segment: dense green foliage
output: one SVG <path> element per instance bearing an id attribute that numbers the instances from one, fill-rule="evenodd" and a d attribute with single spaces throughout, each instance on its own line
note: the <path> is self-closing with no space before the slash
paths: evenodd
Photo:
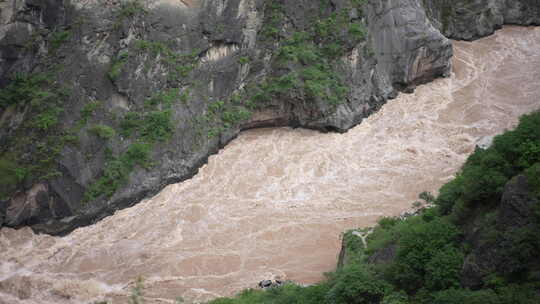
<path id="1" fill-rule="evenodd" d="M 0 91 L 0 107 L 4 108 L 15 104 L 23 106 L 29 103 L 40 103 L 48 94 L 44 91 L 40 90 L 40 86 L 46 83 L 46 78 L 42 75 L 33 75 L 29 76 L 20 74 L 14 76 L 8 85 Z"/>
<path id="2" fill-rule="evenodd" d="M 95 125 L 89 128 L 89 132 L 94 134 L 100 138 L 103 139 L 109 139 L 113 137 L 116 133 L 114 129 L 108 126 L 99 124 L 100 125 Z"/>
<path id="3" fill-rule="evenodd" d="M 249 92 L 248 105 L 253 107 L 277 98 L 297 98 L 301 95 L 303 100 L 314 102 L 321 101 L 334 106 L 344 101 L 348 89 L 339 75 L 338 68 L 338 59 L 349 51 L 366 37 L 364 26 L 360 21 L 350 19 L 349 12 L 353 9 L 360 9 L 364 1 L 351 1 L 348 6 L 339 12 L 327 13 L 329 4 L 327 1 L 320 1 L 319 6 L 320 11 L 309 26 L 295 31 L 283 30 L 285 11 L 284 5 L 277 1 L 273 1 L 267 4 L 265 25 L 261 31 L 262 38 L 280 44 L 274 59 L 276 65 L 283 71 L 280 75 L 267 78 L 264 82 L 251 88 Z"/>
<path id="4" fill-rule="evenodd" d="M 173 112 L 172 105 L 182 99 L 178 89 L 171 89 L 159 93 L 147 100 L 145 104 L 144 110 L 127 112 L 124 116 L 120 123 L 120 135 L 126 138 L 130 138 L 134 141 L 124 152 L 117 156 L 110 155 L 106 162 L 103 172 L 99 178 L 91 184 L 85 195 L 85 201 L 91 201 L 101 197 L 110 197 L 123 185 L 128 181 L 129 175 L 137 165 L 146 168 L 151 167 L 150 156 L 152 149 L 155 144 L 169 140 L 173 134 L 175 128 L 172 119 Z M 112 138 L 116 133 L 115 130 L 107 126 L 97 125 L 90 128 L 89 131 L 104 139 Z M 91 111 L 90 106 L 86 111 Z"/>
<path id="5" fill-rule="evenodd" d="M 60 175 L 55 166 L 55 162 L 65 144 L 72 143 L 77 140 L 71 132 L 59 123 L 64 111 L 64 104 L 70 92 L 52 81 L 48 75 L 40 74 L 33 74 L 25 75 L 21 74 L 14 76 L 7 86 L 0 90 L 0 110 L 16 116 L 20 112 L 33 119 L 24 119 L 21 123 L 14 126 L 2 125 L 9 132 L 6 138 L 6 144 L 0 148 L 0 198 L 5 198 L 12 194 L 24 180 L 29 182 L 48 179 Z"/>
<path id="6" fill-rule="evenodd" d="M 436 206 L 421 209 L 418 215 L 403 218 L 382 218 L 367 238 L 367 247 L 356 234 L 367 234 L 367 229 L 344 234 L 345 251 L 345 265 L 319 284 L 307 287 L 290 284 L 265 290 L 246 290 L 233 299 L 221 298 L 209 303 L 216 304 L 259 303 L 318 303 L 339 304 L 362 303 L 398 304 L 419 303 L 454 304 L 537 304 L 540 284 L 537 274 L 539 264 L 537 254 L 540 249 L 540 204 L 537 198 L 540 190 L 540 111 L 522 117 L 518 128 L 496 137 L 492 146 L 484 150 L 478 149 L 467 161 L 455 179 L 443 186 L 437 199 L 425 192 L 420 195 L 421 199 Z M 525 174 L 532 195 L 530 199 L 534 207 L 528 223 L 503 228 L 497 225 L 497 217 L 500 207 L 503 189 L 517 174 Z M 483 278 L 482 284 L 474 290 L 464 288 L 462 284 L 464 259 L 471 252 L 472 248 L 490 248 L 489 252 L 480 257 L 494 263 L 491 273 Z M 465 236 L 470 233 L 471 225 L 480 225 L 476 229 L 476 240 L 470 240 Z M 389 252 L 394 252 L 390 259 L 377 260 Z"/>
<path id="7" fill-rule="evenodd" d="M 466 220 L 468 214 L 472 214 L 470 209 L 482 206 L 497 204 L 500 200 L 504 185 L 515 175 L 532 166 L 540 161 L 540 115 L 536 114 L 526 115 L 521 118 L 519 128 L 505 133 L 495 138 L 491 148 L 484 150 L 478 149 L 467 161 L 463 169 L 454 180 L 443 186 L 436 201 L 443 215 L 450 215 L 454 221 L 459 222 Z"/>

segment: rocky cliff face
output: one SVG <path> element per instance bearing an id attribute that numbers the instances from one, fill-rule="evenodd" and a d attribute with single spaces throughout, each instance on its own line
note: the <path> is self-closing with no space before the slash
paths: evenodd
<path id="1" fill-rule="evenodd" d="M 503 22 L 533 24 L 537 22 L 539 5 L 531 1 L 488 1 L 488 6 L 469 0 L 463 7 L 451 1 L 389 0 L 268 1 L 260 0 L 151 0 L 147 1 L 75 0 L 16 0 L 0 3 L 0 125 L 0 180 L 1 184 L 0 224 L 11 226 L 31 225 L 35 230 L 55 234 L 66 233 L 79 226 L 88 224 L 157 192 L 168 184 L 190 178 L 207 158 L 245 128 L 285 125 L 345 132 L 377 109 L 400 90 L 412 90 L 415 85 L 450 73 L 451 44 L 441 33 L 451 37 L 470 39 L 490 33 Z"/>
<path id="2" fill-rule="evenodd" d="M 442 32 L 446 37 L 456 39 L 471 40 L 492 34 L 495 30 L 500 28 L 504 24 L 529 25 L 536 25 L 540 24 L 540 8 L 537 1 L 525 0 L 422 0 L 428 14 L 434 26 Z"/>

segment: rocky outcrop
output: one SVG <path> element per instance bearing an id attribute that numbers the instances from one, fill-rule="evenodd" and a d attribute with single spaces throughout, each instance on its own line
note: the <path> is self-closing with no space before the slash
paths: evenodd
<path id="1" fill-rule="evenodd" d="M 369 31 L 373 36 L 372 41 L 374 50 L 378 63 L 377 67 L 386 75 L 390 77 L 389 81 L 395 87 L 402 89 L 410 89 L 416 84 L 423 83 L 439 76 L 446 76 L 450 71 L 450 60 L 452 56 L 452 50 L 448 40 L 428 21 L 426 14 L 421 4 L 415 0 L 402 0 L 398 6 L 394 1 L 369 1 L 368 18 Z M 417 50 L 411 53 L 413 49 Z"/>
<path id="2" fill-rule="evenodd" d="M 537 1 L 532 0 L 423 0 L 423 4 L 434 26 L 436 27 L 447 37 L 455 39 L 472 40 L 492 34 L 495 30 L 500 28 L 504 24 L 529 25 L 536 25 L 540 24 L 540 6 Z"/>
<path id="3" fill-rule="evenodd" d="M 540 224 L 540 220 L 537 209 L 539 205 L 538 198 L 533 192 L 533 188 L 525 175 L 518 175 L 506 184 L 500 204 L 497 210 L 485 215 L 476 217 L 465 231 L 466 242 L 470 243 L 471 251 L 465 258 L 461 277 L 463 286 L 470 288 L 480 288 L 493 279 L 492 274 L 497 273 L 509 277 L 523 277 L 530 273 L 537 278 L 530 277 L 531 281 L 540 280 L 537 274 L 540 269 L 540 262 L 536 259 L 527 258 L 540 248 L 540 244 L 535 241 Z"/>
<path id="4" fill-rule="evenodd" d="M 359 123 L 401 90 L 410 91 L 418 84 L 450 73 L 451 43 L 441 33 L 454 37 L 473 38 L 487 33 L 494 23 L 478 16 L 478 25 L 461 29 L 462 16 L 454 12 L 457 6 L 452 6 L 451 24 L 443 24 L 448 1 L 392 0 L 362 1 L 338 0 L 319 1 L 209 0 L 172 1 L 50 0 L 46 1 L 16 0 L 0 3 L 0 85 L 4 87 L 0 99 L 0 179 L 5 185 L 0 192 L 0 210 L 5 210 L 4 225 L 14 226 L 31 225 L 35 230 L 53 234 L 64 234 L 81 225 L 88 225 L 118 210 L 132 205 L 172 183 L 191 177 L 208 157 L 246 128 L 284 125 L 342 132 Z M 509 4 L 503 19 L 512 22 L 520 12 L 535 24 L 534 1 L 521 1 L 522 5 Z M 486 6 L 472 5 L 467 10 L 483 16 Z M 499 2 L 494 2 L 492 12 L 500 8 Z M 478 28 L 473 34 L 465 34 L 471 28 Z"/>

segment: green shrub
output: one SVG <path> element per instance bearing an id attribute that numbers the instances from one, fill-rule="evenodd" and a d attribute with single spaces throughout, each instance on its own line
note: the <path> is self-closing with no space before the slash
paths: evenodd
<path id="1" fill-rule="evenodd" d="M 111 81 L 115 81 L 120 75 L 123 67 L 127 61 L 129 57 L 127 53 L 121 53 L 123 54 L 119 55 L 117 59 L 112 62 L 111 66 L 107 75 Z"/>
<path id="2" fill-rule="evenodd" d="M 495 289 L 501 304 L 538 304 L 538 285 L 535 286 L 534 284 L 526 285 L 509 284 L 509 285 Z"/>
<path id="3" fill-rule="evenodd" d="M 269 2 L 265 2 L 266 5 L 264 14 L 265 18 L 265 22 L 263 22 L 263 26 L 261 30 L 261 36 L 267 39 L 272 39 L 276 40 L 279 39 L 280 29 L 281 29 L 284 16 L 285 16 L 284 11 L 282 4 L 277 1 L 271 1 Z"/>
<path id="4" fill-rule="evenodd" d="M 509 162 L 514 165 L 516 171 L 520 171 L 531 165 L 540 158 L 539 152 L 537 148 L 540 141 L 540 112 L 535 112 L 521 117 L 519 125 L 515 130 L 507 132 L 494 138 L 493 148 L 499 152 Z"/>
<path id="5" fill-rule="evenodd" d="M 164 105 L 168 109 L 179 100 L 182 98 L 180 93 L 180 89 L 176 88 L 171 88 L 166 90 L 161 91 L 150 98 L 145 102 L 145 107 L 152 109 L 155 109 L 159 105 Z"/>
<path id="6" fill-rule="evenodd" d="M 267 290 L 258 290 L 248 289 L 243 291 L 233 299 L 219 298 L 208 303 L 211 304 L 252 304 L 256 303 L 289 304 L 312 304 L 325 303 L 325 295 L 328 290 L 328 284 L 319 284 L 307 287 L 303 287 L 293 284 L 286 284 L 279 287 L 274 287 Z"/>
<path id="7" fill-rule="evenodd" d="M 85 125 L 92 114 L 101 106 L 101 103 L 98 101 L 92 101 L 87 103 L 83 106 L 83 107 L 80 112 L 82 122 L 83 122 Z"/>
<path id="8" fill-rule="evenodd" d="M 249 63 L 250 60 L 248 56 L 243 56 L 239 58 L 238 61 L 239 63 L 243 65 Z"/>
<path id="9" fill-rule="evenodd" d="M 45 76 L 40 74 L 30 75 L 16 74 L 6 87 L 0 90 L 0 107 L 6 107 L 17 104 L 20 105 L 24 105 L 43 98 L 43 91 L 41 91 L 40 86 L 46 83 L 47 81 Z"/>
<path id="10" fill-rule="evenodd" d="M 120 8 L 117 14 L 119 19 L 130 18 L 140 14 L 145 14 L 146 10 L 140 0 L 128 0 L 126 1 L 122 1 L 121 4 Z"/>
<path id="11" fill-rule="evenodd" d="M 377 278 L 368 270 L 364 266 L 356 264 L 352 264 L 344 267 L 342 271 L 338 272 L 335 282 L 326 295 L 326 300 L 328 303 L 343 304 L 364 304 L 379 303 L 383 298 L 385 294 L 390 288 L 389 284 Z"/>
<path id="12" fill-rule="evenodd" d="M 115 159 L 110 161 L 106 164 L 102 176 L 98 180 L 91 184 L 85 193 L 84 198 L 85 201 L 91 201 L 103 196 L 108 198 L 108 197 L 112 196 L 117 189 L 126 182 L 128 174 L 129 174 L 130 168 L 126 166 L 119 160 Z"/>
<path id="13" fill-rule="evenodd" d="M 0 158 L 0 183 L 1 187 L 0 194 L 0 200 L 6 196 L 16 189 L 17 185 L 23 180 L 27 173 L 26 169 L 18 165 L 14 159 L 14 158 L 8 155 L 2 155 Z"/>
<path id="14" fill-rule="evenodd" d="M 442 215 L 446 215 L 450 214 L 456 201 L 459 199 L 463 192 L 463 182 L 464 178 L 462 175 L 458 175 L 451 181 L 442 186 L 436 199 L 435 204 L 439 207 L 439 211 L 440 211 Z"/>
<path id="15" fill-rule="evenodd" d="M 351 23 L 349 26 L 349 34 L 359 40 L 364 39 L 365 35 L 366 35 L 364 26 L 362 24 L 356 23 Z"/>
<path id="16" fill-rule="evenodd" d="M 59 120 L 59 116 L 63 111 L 64 110 L 58 107 L 52 106 L 46 109 L 35 117 L 34 126 L 39 129 L 45 131 L 46 131 L 52 128 L 58 124 Z"/>
<path id="17" fill-rule="evenodd" d="M 116 133 L 114 129 L 106 125 L 100 125 L 102 124 L 98 125 L 95 125 L 90 128 L 89 127 L 89 132 L 97 136 L 102 139 L 109 139 L 115 136 Z"/>
<path id="18" fill-rule="evenodd" d="M 532 190 L 535 195 L 540 196 L 540 162 L 537 162 L 525 171 L 525 175 L 527 176 L 530 189 Z"/>
<path id="19" fill-rule="evenodd" d="M 410 292 L 418 289 L 426 285 L 426 280 L 430 280 L 431 287 L 436 288 L 449 282 L 443 280 L 442 277 L 448 276 L 452 283 L 455 277 L 456 264 L 459 256 L 454 255 L 455 251 L 447 246 L 456 246 L 459 233 L 458 228 L 445 219 L 437 218 L 430 222 L 423 222 L 419 216 L 420 220 L 416 220 L 408 219 L 399 232 L 399 238 L 397 239 L 398 249 L 396 259 L 390 270 L 392 276 L 390 279 L 394 281 L 398 287 Z M 444 257 L 452 256 L 454 259 L 444 266 L 443 273 L 428 272 L 434 269 L 425 269 L 430 265 L 441 265 L 445 263 L 441 259 L 440 253 Z M 441 253 L 444 249 L 448 252 Z"/>
<path id="20" fill-rule="evenodd" d="M 109 198 L 115 193 L 117 189 L 127 183 L 129 175 L 136 165 L 147 168 L 151 164 L 149 163 L 150 157 L 151 145 L 144 143 L 134 143 L 119 157 L 110 159 L 106 164 L 101 177 L 91 184 L 85 193 L 84 198 L 86 202 L 94 200 L 101 197 Z"/>
<path id="21" fill-rule="evenodd" d="M 409 300 L 407 294 L 401 291 L 402 292 L 393 292 L 385 295 L 383 300 L 380 304 L 409 304 Z"/>
<path id="22" fill-rule="evenodd" d="M 50 43 L 51 49 L 54 50 L 58 49 L 62 44 L 69 40 L 71 36 L 71 32 L 67 30 L 63 30 L 65 31 L 57 31 L 53 32 L 49 41 Z"/>
<path id="23" fill-rule="evenodd" d="M 146 114 L 142 121 L 142 125 L 140 129 L 141 136 L 144 140 L 152 142 L 161 141 L 165 141 L 169 139 L 172 135 L 174 127 L 172 123 L 171 118 L 172 113 L 171 110 L 167 110 L 163 111 L 154 111 Z"/>
<path id="24" fill-rule="evenodd" d="M 460 288 L 460 276 L 464 258 L 463 253 L 459 249 L 452 245 L 448 245 L 443 248 L 435 252 L 429 261 L 425 265 L 426 276 L 425 283 L 426 288 L 433 290 L 441 290 L 449 288 Z"/>
<path id="25" fill-rule="evenodd" d="M 142 167 L 147 167 L 151 164 L 149 162 L 150 158 L 150 154 L 152 147 L 150 144 L 137 142 L 129 146 L 125 153 L 121 158 L 122 162 L 131 167 L 138 165 Z"/>
<path id="26" fill-rule="evenodd" d="M 133 135 L 137 130 L 143 122 L 142 121 L 141 115 L 137 112 L 130 112 L 126 113 L 123 119 L 120 124 L 121 131 L 120 132 L 122 136 L 129 137 Z"/>
<path id="27" fill-rule="evenodd" d="M 242 121 L 244 121 L 250 118 L 252 113 L 248 111 L 241 107 L 234 107 L 229 110 L 224 111 L 221 116 L 222 121 L 224 122 L 224 127 L 229 128 L 238 123 Z"/>
<path id="28" fill-rule="evenodd" d="M 497 304 L 501 303 L 497 294 L 493 291 L 488 289 L 488 290 L 473 291 L 466 289 L 460 289 L 454 288 L 441 291 L 434 294 L 433 298 L 432 303 L 437 304 Z"/>
<path id="29" fill-rule="evenodd" d="M 452 213 L 452 218 L 457 222 L 461 222 L 470 214 L 469 210 L 479 204 L 494 206 L 499 203 L 505 184 L 514 176 L 536 163 L 540 161 L 540 112 L 535 112 L 521 117 L 520 122 L 516 129 L 495 137 L 493 145 L 485 150 L 477 150 L 469 158 L 456 178 L 442 187 L 435 203 L 439 206 L 439 211 L 444 215 Z"/>

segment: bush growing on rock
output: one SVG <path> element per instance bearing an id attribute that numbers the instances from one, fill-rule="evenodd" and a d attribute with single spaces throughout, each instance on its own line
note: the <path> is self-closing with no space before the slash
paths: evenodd
<path id="1" fill-rule="evenodd" d="M 327 303 L 344 304 L 363 304 L 380 303 L 384 297 L 384 296 L 391 288 L 390 284 L 383 280 L 376 277 L 365 265 L 353 264 L 348 265 L 338 272 L 331 287 L 325 297 Z"/>
<path id="2" fill-rule="evenodd" d="M 116 133 L 115 130 L 108 126 L 104 125 L 93 125 L 89 130 L 89 131 L 97 136 L 102 139 L 108 139 L 114 137 Z"/>

